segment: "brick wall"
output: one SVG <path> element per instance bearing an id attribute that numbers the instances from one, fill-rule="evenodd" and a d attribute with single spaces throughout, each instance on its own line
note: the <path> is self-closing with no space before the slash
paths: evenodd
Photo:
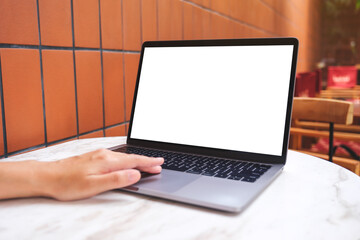
<path id="1" fill-rule="evenodd" d="M 195 39 L 271 37 L 296 36 L 300 41 L 300 49 L 298 71 L 307 71 L 312 69 L 318 57 L 320 19 L 319 14 L 319 0 L 83 0 L 0 0 L 0 86 L 1 106 L 0 129 L 0 156 L 5 156 L 78 138 L 126 135 L 131 109 L 133 92 L 135 83 L 141 43 L 147 40 Z"/>

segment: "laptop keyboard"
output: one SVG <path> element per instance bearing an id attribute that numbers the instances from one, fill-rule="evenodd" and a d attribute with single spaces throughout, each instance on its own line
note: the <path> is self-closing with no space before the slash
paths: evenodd
<path id="1" fill-rule="evenodd" d="M 165 169 L 201 175 L 207 176 L 247 182 L 254 182 L 269 169 L 272 167 L 269 165 L 224 159 L 204 156 L 180 153 L 143 148 L 133 147 L 125 147 L 114 150 L 114 151 L 141 155 L 152 157 L 163 157 L 165 161 L 161 168 Z"/>

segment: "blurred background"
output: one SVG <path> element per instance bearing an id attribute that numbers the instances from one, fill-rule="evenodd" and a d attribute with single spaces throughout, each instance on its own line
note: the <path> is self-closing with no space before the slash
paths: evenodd
<path id="1" fill-rule="evenodd" d="M 274 37 L 297 37 L 300 43 L 297 73 L 296 96 L 346 100 L 352 102 L 354 107 L 354 122 L 346 128 L 346 134 L 352 134 L 351 138 L 340 138 L 341 144 L 348 144 L 356 154 L 360 153 L 359 99 L 360 95 L 359 67 L 360 61 L 360 0 L 51 0 L 0 0 L 0 82 L 1 106 L 0 129 L 0 156 L 4 157 L 80 138 L 126 135 L 129 121 L 140 50 L 142 42 L 152 40 L 207 39 Z M 303 151 L 310 151 L 326 155 L 327 138 L 314 136 L 294 137 L 292 133 L 291 147 Z M 349 159 L 353 158 L 348 152 L 339 150 L 336 154 L 342 158 Z M 306 127 L 325 132 L 327 125 Z M 220 126 L 214 126 L 214 131 L 221 131 Z M 345 130 L 335 125 L 335 131 Z M 268 89 L 275 94 L 277 89 Z"/>

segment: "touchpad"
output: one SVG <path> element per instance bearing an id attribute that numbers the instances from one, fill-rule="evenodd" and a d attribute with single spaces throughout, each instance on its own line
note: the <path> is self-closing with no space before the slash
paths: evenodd
<path id="1" fill-rule="evenodd" d="M 167 170 L 163 170 L 160 174 L 152 175 L 144 175 L 139 182 L 131 186 L 141 189 L 148 190 L 152 190 L 164 192 L 174 192 L 178 190 L 199 178 L 200 175 L 189 174 L 185 174 L 181 172 Z M 132 190 L 131 188 L 127 190 Z"/>

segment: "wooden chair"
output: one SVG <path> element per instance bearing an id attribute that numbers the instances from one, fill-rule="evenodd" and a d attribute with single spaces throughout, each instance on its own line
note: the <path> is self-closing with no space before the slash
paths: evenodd
<path id="1" fill-rule="evenodd" d="M 293 137 L 292 148 L 305 153 L 333 161 L 338 164 L 349 169 L 359 175 L 360 175 L 360 159 L 349 159 L 337 157 L 332 157 L 335 151 L 333 141 L 334 137 L 340 140 L 347 140 L 360 141 L 360 133 L 344 132 L 334 132 L 334 124 L 337 124 L 337 129 L 342 128 L 339 126 L 344 126 L 352 124 L 353 118 L 353 104 L 350 102 L 337 100 L 317 98 L 307 98 L 295 97 L 293 104 L 293 112 L 292 114 L 293 124 L 290 132 Z M 317 137 L 329 137 L 329 149 L 328 156 L 321 154 L 302 150 L 302 136 Z M 328 131 L 324 130 L 324 123 L 328 123 Z M 323 126 L 320 129 L 315 126 Z M 305 129 L 304 126 L 308 126 Z"/>

